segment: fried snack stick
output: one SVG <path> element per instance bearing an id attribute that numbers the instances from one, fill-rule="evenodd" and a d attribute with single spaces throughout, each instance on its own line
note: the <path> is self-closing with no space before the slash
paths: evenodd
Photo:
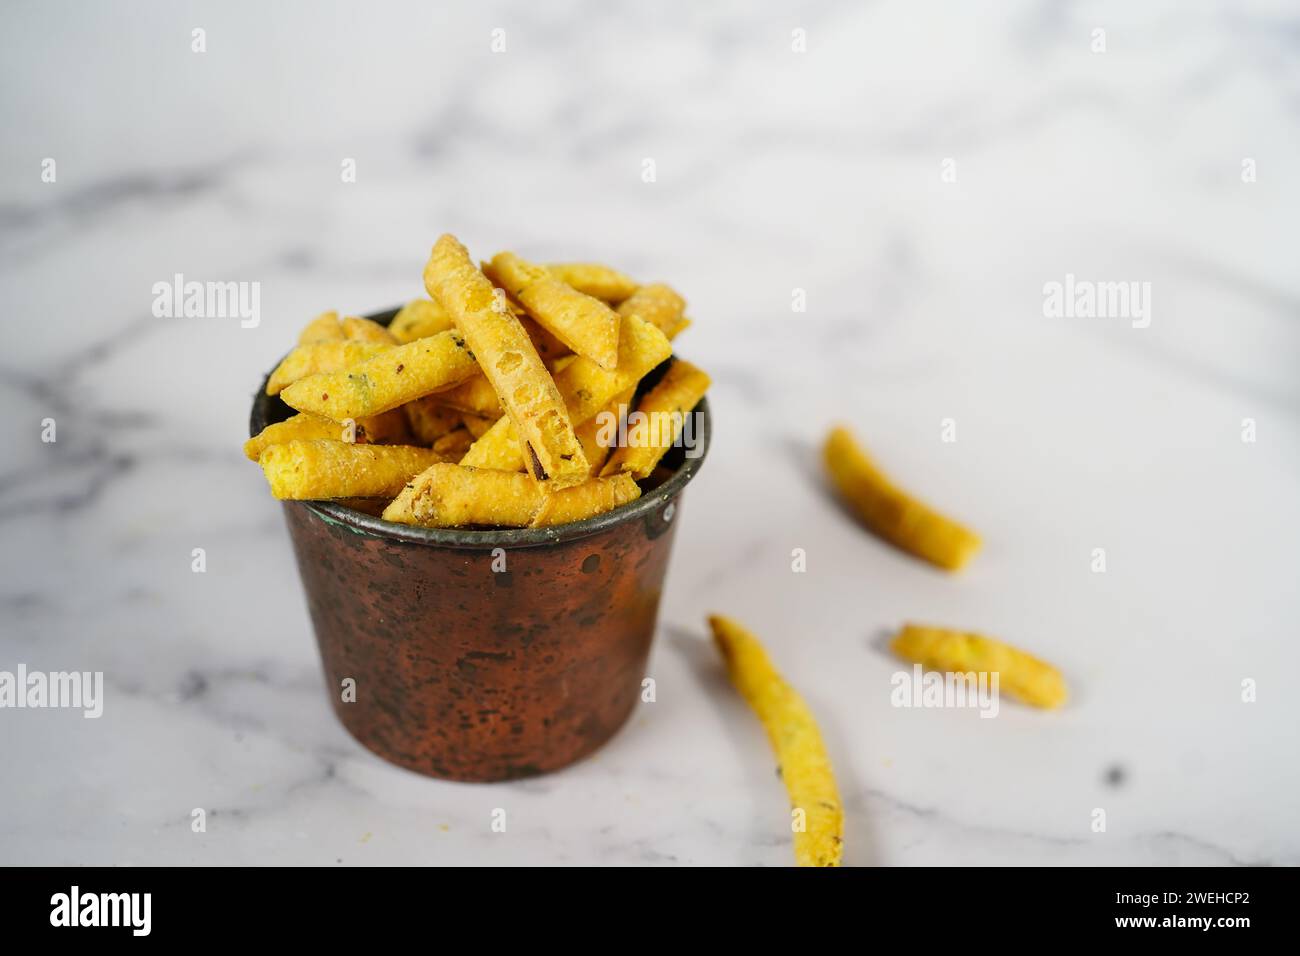
<path id="1" fill-rule="evenodd" d="M 464 246 L 450 235 L 442 235 L 434 245 L 424 276 L 427 290 L 449 311 L 492 385 L 526 448 L 525 461 L 534 479 L 555 481 L 558 487 L 579 482 L 587 477 L 588 466 L 557 387 L 518 319 L 499 305 L 492 285 L 472 263 Z"/>
<path id="2" fill-rule="evenodd" d="M 659 383 L 643 396 L 627 425 L 629 443 L 615 450 L 601 472 L 605 476 L 626 472 L 639 480 L 648 477 L 682 432 L 685 420 L 703 396 L 710 383 L 709 375 L 690 363 L 678 358 L 668 369 Z M 638 412 L 643 416 L 638 425 L 635 416 Z"/>
<path id="3" fill-rule="evenodd" d="M 473 436 L 465 427 L 458 427 L 439 438 L 432 445 L 433 449 L 450 462 L 459 462 L 474 442 Z"/>
<path id="4" fill-rule="evenodd" d="M 459 383 L 477 372 L 475 360 L 458 331 L 448 331 L 393 347 L 369 346 L 383 351 L 369 359 L 338 371 L 314 375 L 297 381 L 282 392 L 281 397 L 289 405 L 301 411 L 310 411 L 340 421 L 372 416 Z"/>
<path id="5" fill-rule="evenodd" d="M 266 385 L 266 395 L 275 395 L 299 380 L 313 375 L 340 370 L 359 363 L 380 353 L 389 347 L 382 344 L 338 339 L 301 345 L 291 351 L 272 373 Z"/>
<path id="6" fill-rule="evenodd" d="M 347 340 L 393 345 L 398 344 L 398 340 L 385 327 L 370 319 L 354 316 L 350 316 L 343 319 L 341 325 Z"/>
<path id="7" fill-rule="evenodd" d="M 298 341 L 298 345 L 306 345 L 326 341 L 341 340 L 346 337 L 339 319 L 338 311 L 330 310 L 322 313 L 305 326 L 300 334 Z"/>
<path id="8" fill-rule="evenodd" d="M 470 525 L 491 525 L 509 527 L 523 527 L 529 523 L 540 504 L 542 496 L 538 483 L 522 472 L 506 472 L 484 469 L 475 469 L 453 464 L 434 464 L 407 482 L 383 513 L 384 520 L 428 527 L 456 527 Z"/>
<path id="9" fill-rule="evenodd" d="M 501 252 L 483 267 L 487 277 L 522 305 L 534 319 L 576 353 L 592 358 L 603 368 L 612 371 L 618 360 L 619 320 L 617 314 L 605 303 L 581 292 L 556 278 L 545 268 L 532 264 L 509 252 Z"/>
<path id="10" fill-rule="evenodd" d="M 405 415 L 417 443 L 428 446 L 433 445 L 438 439 L 459 427 L 461 423 L 461 413 L 445 407 L 438 402 L 439 395 L 436 394 L 417 399 L 402 406 L 400 410 Z"/>
<path id="11" fill-rule="evenodd" d="M 606 437 L 612 433 L 616 434 L 625 408 L 635 394 L 635 387 L 615 397 L 605 409 L 576 427 L 575 431 L 582 445 L 590 466 L 592 478 L 599 475 L 613 445 Z"/>
<path id="12" fill-rule="evenodd" d="M 641 287 L 632 295 L 618 306 L 617 311 L 622 316 L 635 315 L 659 328 L 670 340 L 690 325 L 690 320 L 683 317 L 685 300 L 668 286 L 661 282 Z"/>
<path id="13" fill-rule="evenodd" d="M 793 833 L 797 866 L 840 866 L 843 846 L 843 811 L 832 768 L 814 717 L 798 693 L 780 677 L 758 639 L 730 618 L 714 615 L 708 619 L 731 680 L 762 722 L 776 755 L 780 773 L 786 785 L 792 808 L 804 810 L 805 829 Z"/>
<path id="14" fill-rule="evenodd" d="M 385 520 L 428 527 L 494 526 L 503 527 L 546 526 L 575 521 L 610 510 L 639 496 L 640 488 L 628 477 L 591 479 L 581 484 L 549 492 L 547 485 L 536 482 L 523 472 L 508 472 L 437 463 L 409 481 L 384 512 Z"/>
<path id="15" fill-rule="evenodd" d="M 616 303 L 628 298 L 638 289 L 638 283 L 628 276 L 610 267 L 594 263 L 557 263 L 545 265 L 546 270 L 556 279 L 589 296 L 611 303 Z"/>
<path id="16" fill-rule="evenodd" d="M 395 314 L 387 330 L 400 342 L 407 342 L 431 336 L 455 327 L 451 318 L 438 302 L 429 299 L 418 299 L 410 302 Z"/>
<path id="17" fill-rule="evenodd" d="M 871 531 L 903 550 L 948 570 L 959 570 L 980 547 L 979 536 L 958 523 L 938 513 L 893 484 L 870 460 L 845 427 L 835 427 L 828 436 L 824 448 L 824 459 L 834 484 L 857 515 Z"/>
<path id="18" fill-rule="evenodd" d="M 260 433 L 245 442 L 244 451 L 249 460 L 257 461 L 265 447 L 295 440 L 320 439 L 348 442 L 349 431 L 357 443 L 398 444 L 406 442 L 411 437 L 404 415 L 395 411 L 354 422 L 354 429 L 325 417 L 302 412 L 281 422 L 266 426 Z"/>
<path id="19" fill-rule="evenodd" d="M 494 421 L 504 414 L 500 401 L 494 388 L 486 376 L 480 373 L 439 395 L 439 400 L 442 404 L 463 412 L 489 418 Z M 554 374 L 564 363 L 575 358 L 572 352 L 557 338 L 530 319 L 522 317 L 520 321 L 543 362 Z"/>
<path id="20" fill-rule="evenodd" d="M 622 392 L 635 387 L 642 377 L 671 355 L 672 348 L 666 337 L 654 326 L 634 316 L 624 316 L 621 323 L 618 367 L 612 372 L 602 369 L 590 358 L 580 355 L 556 373 L 555 383 L 564 397 L 570 420 L 580 424 L 590 419 Z M 470 450 L 462 461 L 466 465 L 516 471 L 524 467 L 522 453 L 509 421 L 503 420 L 496 423 Z"/>
<path id="21" fill-rule="evenodd" d="M 594 478 L 582 484 L 563 489 L 544 496 L 530 523 L 531 527 L 544 527 L 574 522 L 606 512 L 639 498 L 641 489 L 629 475 L 619 475 L 609 478 Z"/>
<path id="22" fill-rule="evenodd" d="M 890 645 L 899 656 L 933 670 L 954 673 L 999 673 L 999 687 L 1028 705 L 1049 709 L 1060 707 L 1068 698 L 1068 690 L 1061 672 L 1049 664 L 1001 641 L 976 634 L 907 623 Z"/>
<path id="23" fill-rule="evenodd" d="M 318 439 L 292 441 L 266 447 L 258 459 L 274 495 L 278 499 L 308 500 L 359 497 L 391 497 L 398 494 L 410 478 L 443 459 L 435 451 L 409 446 L 364 445 Z"/>

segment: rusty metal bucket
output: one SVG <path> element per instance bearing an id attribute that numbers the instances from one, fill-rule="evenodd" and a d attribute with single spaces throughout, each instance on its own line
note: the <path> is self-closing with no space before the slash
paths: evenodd
<path id="1" fill-rule="evenodd" d="M 700 401 L 697 457 L 688 458 L 676 447 L 664 461 L 672 474 L 633 503 L 583 521 L 544 529 L 470 530 L 420 528 L 394 524 L 335 502 L 284 502 L 284 510 L 324 667 L 327 691 L 339 720 L 358 741 L 388 761 L 427 775 L 465 781 L 507 780 L 560 769 L 591 753 L 614 735 L 638 703 L 684 489 L 701 467 L 711 434 L 707 401 Z M 293 413 L 278 397 L 267 397 L 262 388 L 253 402 L 251 434 Z M 387 324 L 396 309 L 369 317 Z"/>

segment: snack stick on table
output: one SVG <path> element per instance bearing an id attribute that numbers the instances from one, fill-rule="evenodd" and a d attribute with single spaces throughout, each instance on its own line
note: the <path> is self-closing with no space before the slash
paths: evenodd
<path id="1" fill-rule="evenodd" d="M 391 497 L 397 495 L 412 477 L 443 459 L 435 451 L 411 446 L 355 444 L 328 440 L 315 439 L 291 441 L 266 447 L 258 459 L 274 496 L 279 499 L 305 500 L 358 497 Z"/>
<path id="2" fill-rule="evenodd" d="M 487 277 L 507 292 L 510 297 L 522 304 L 532 318 L 575 352 L 590 358 L 603 368 L 611 371 L 618 362 L 619 317 L 606 303 L 583 293 L 555 277 L 544 267 L 532 264 L 509 252 L 501 252 L 483 267 Z"/>
<path id="3" fill-rule="evenodd" d="M 710 384 L 709 375 L 690 363 L 677 358 L 668 369 L 661 380 L 643 396 L 636 409 L 643 417 L 639 420 L 630 415 L 627 428 L 628 443 L 616 449 L 602 470 L 603 476 L 627 472 L 638 480 L 647 478 L 681 434 L 686 420 L 705 393 Z"/>
<path id="4" fill-rule="evenodd" d="M 834 778 L 833 769 L 814 716 L 798 693 L 779 675 L 758 639 L 732 619 L 716 615 L 708 617 L 715 641 L 724 661 L 731 681 L 757 715 L 766 730 L 794 810 L 803 810 L 805 829 L 794 831 L 794 852 L 798 866 L 840 866 L 843 847 L 843 809 Z"/>
<path id="5" fill-rule="evenodd" d="M 310 411 L 339 421 L 376 415 L 432 393 L 454 386 L 477 372 L 476 360 L 458 331 L 449 331 L 393 347 L 373 346 L 383 349 L 380 353 L 366 360 L 338 371 L 313 375 L 295 382 L 281 393 L 283 401 L 300 411 Z"/>
<path id="6" fill-rule="evenodd" d="M 890 648 L 898 655 L 932 670 L 954 673 L 999 673 L 999 689 L 1030 705 L 1050 709 L 1061 706 L 1068 700 L 1068 689 L 1061 673 L 1050 664 L 999 640 L 973 633 L 907 623 L 893 641 Z"/>
<path id="7" fill-rule="evenodd" d="M 535 479 L 555 481 L 557 487 L 578 483 L 587 477 L 588 466 L 558 389 L 519 320 L 498 302 L 497 292 L 485 276 L 475 267 L 463 245 L 448 233 L 436 241 L 424 273 L 426 288 L 452 316 L 479 365 L 492 384 L 524 447 L 525 463 Z"/>
<path id="8" fill-rule="evenodd" d="M 582 293 L 609 303 L 617 303 L 630 297 L 638 288 L 638 283 L 628 276 L 608 266 L 595 263 L 553 263 L 545 266 L 551 275 Z"/>
<path id="9" fill-rule="evenodd" d="M 896 486 L 874 465 L 846 428 L 836 427 L 828 435 L 824 448 L 825 463 L 834 484 L 855 513 L 871 531 L 897 547 L 947 570 L 959 570 L 978 550 L 981 543 L 979 536 L 959 523 L 942 515 Z"/>
<path id="10" fill-rule="evenodd" d="M 326 372 L 337 371 L 362 362 L 379 354 L 391 346 L 375 343 L 339 339 L 316 342 L 296 347 L 279 364 L 268 379 L 266 387 L 266 395 L 276 395 L 292 384 L 304 378 Z"/>

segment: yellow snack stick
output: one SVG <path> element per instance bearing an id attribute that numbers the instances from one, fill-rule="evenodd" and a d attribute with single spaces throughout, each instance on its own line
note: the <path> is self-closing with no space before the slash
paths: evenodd
<path id="1" fill-rule="evenodd" d="M 281 397 L 289 405 L 301 411 L 310 411 L 339 421 L 372 416 L 459 383 L 477 372 L 476 360 L 458 331 L 447 331 L 434 336 L 392 347 L 368 346 L 384 350 L 371 358 L 338 371 L 314 375 L 297 381 L 282 392 Z"/>
<path id="2" fill-rule="evenodd" d="M 684 318 L 685 300 L 667 285 L 656 283 L 641 287 L 617 308 L 618 313 L 624 316 L 635 315 L 659 328 L 670 340 L 690 325 L 689 320 Z"/>
<path id="3" fill-rule="evenodd" d="M 777 672 L 758 639 L 732 619 L 715 615 L 708 619 L 732 683 L 755 712 L 767 732 L 794 811 L 802 810 L 804 828 L 794 828 L 794 850 L 797 866 L 840 866 L 843 847 L 843 811 L 829 758 L 813 714 L 796 691 Z"/>
<path id="4" fill-rule="evenodd" d="M 319 439 L 342 441 L 354 440 L 358 443 L 403 443 L 411 437 L 404 417 L 395 411 L 355 422 L 353 427 L 311 413 L 300 413 L 280 422 L 266 426 L 260 433 L 244 443 L 245 454 L 250 460 L 257 461 L 265 447 L 294 440 Z"/>
<path id="5" fill-rule="evenodd" d="M 400 410 L 405 414 L 417 444 L 431 446 L 440 438 L 461 425 L 461 413 L 443 406 L 438 400 L 441 394 L 435 394 L 414 400 L 403 405 Z"/>
<path id="6" fill-rule="evenodd" d="M 627 405 L 635 393 L 635 389 L 630 389 L 613 399 L 608 406 L 596 415 L 577 426 L 575 430 L 589 463 L 592 477 L 598 477 L 614 443 L 607 436 L 617 435 L 617 430 Z"/>
<path id="7" fill-rule="evenodd" d="M 627 444 L 617 448 L 603 468 L 602 474 L 609 475 L 625 472 L 639 480 L 648 477 L 682 432 L 686 418 L 702 398 L 710 383 L 709 375 L 690 363 L 678 358 L 668 369 L 661 380 L 642 397 L 635 412 L 629 415 L 627 426 Z"/>
<path id="8" fill-rule="evenodd" d="M 515 527 L 527 526 L 540 505 L 543 495 L 540 484 L 522 472 L 505 472 L 483 469 L 475 469 L 453 464 L 436 464 L 426 469 L 406 483 L 384 512 L 384 520 L 429 527 L 460 527 L 473 525 Z"/>
<path id="9" fill-rule="evenodd" d="M 578 521 L 606 512 L 637 499 L 641 493 L 640 488 L 630 476 L 620 475 L 610 478 L 593 478 L 581 484 L 556 491 L 544 496 L 530 524 L 534 527 L 550 526 Z"/>
<path id="10" fill-rule="evenodd" d="M 449 390 L 439 393 L 438 399 L 441 404 L 459 411 L 496 419 L 501 417 L 504 413 L 495 390 L 485 375 L 477 374 Z"/>
<path id="11" fill-rule="evenodd" d="M 300 333 L 298 341 L 298 345 L 307 345 L 323 341 L 342 340 L 345 336 L 339 318 L 338 312 L 331 310 L 322 313 L 306 325 Z"/>
<path id="12" fill-rule="evenodd" d="M 417 299 L 411 301 L 394 316 L 388 328 L 389 332 L 400 342 L 407 342 L 428 337 L 455 327 L 450 316 L 439 303 L 430 299 Z"/>
<path id="13" fill-rule="evenodd" d="M 557 371 L 555 383 L 564 397 L 570 420 L 579 424 L 590 419 L 622 392 L 635 387 L 642 377 L 671 355 L 672 348 L 665 335 L 654 326 L 634 316 L 624 316 L 619 341 L 619 361 L 615 372 L 607 371 L 585 356 L 579 356 Z M 467 465 L 513 471 L 524 467 L 521 450 L 508 421 L 498 421 L 470 450 L 461 462 Z"/>
<path id="14" fill-rule="evenodd" d="M 846 428 L 836 427 L 829 434 L 824 447 L 825 464 L 836 487 L 855 513 L 871 531 L 897 547 L 947 570 L 959 570 L 979 548 L 981 543 L 977 534 L 958 523 L 940 514 L 893 484 L 871 461 Z"/>
<path id="15" fill-rule="evenodd" d="M 465 427 L 459 427 L 438 438 L 431 447 L 450 462 L 459 462 L 474 442 L 472 434 Z"/>
<path id="16" fill-rule="evenodd" d="M 476 439 L 486 433 L 495 423 L 496 419 L 467 413 L 462 413 L 462 423 L 472 436 Z"/>
<path id="17" fill-rule="evenodd" d="M 1049 664 L 1004 642 L 977 634 L 907 623 L 893 641 L 890 648 L 899 656 L 933 670 L 954 673 L 999 673 L 999 687 L 1025 703 L 1047 709 L 1059 707 L 1068 700 L 1068 690 L 1061 672 Z"/>
<path id="18" fill-rule="evenodd" d="M 337 441 L 316 439 L 291 441 L 266 447 L 258 459 L 275 497 L 281 499 L 306 500 L 359 497 L 392 497 L 400 492 L 410 478 L 442 459 L 436 452 L 411 446 L 354 444 Z"/>
<path id="19" fill-rule="evenodd" d="M 555 263 L 544 266 L 554 278 L 589 296 L 608 302 L 617 303 L 631 296 L 638 288 L 637 282 L 628 276 L 610 267 L 594 263 Z"/>
<path id="20" fill-rule="evenodd" d="M 398 340 L 385 327 L 370 319 L 354 316 L 350 316 L 343 319 L 341 323 L 345 336 L 348 340 L 393 345 L 398 344 Z"/>
<path id="21" fill-rule="evenodd" d="M 266 394 L 275 395 L 299 380 L 317 374 L 339 370 L 366 360 L 384 351 L 388 347 L 380 344 L 337 339 L 329 341 L 321 341 L 299 346 L 290 352 L 271 374 L 266 385 Z"/>
<path id="22" fill-rule="evenodd" d="M 618 360 L 619 317 L 607 304 L 583 293 L 556 278 L 545 268 L 528 262 L 508 251 L 496 255 L 485 267 L 486 275 L 522 305 L 534 319 L 576 353 L 589 357 L 604 369 L 614 369 Z"/>
<path id="23" fill-rule="evenodd" d="M 444 235 L 435 243 L 424 276 L 427 290 L 447 309 L 497 393 L 503 407 L 515 427 L 525 449 L 525 462 L 534 479 L 555 481 L 559 487 L 586 479 L 588 467 L 556 385 L 518 319 L 498 303 L 496 289 L 473 264 L 463 246 L 451 235 Z"/>

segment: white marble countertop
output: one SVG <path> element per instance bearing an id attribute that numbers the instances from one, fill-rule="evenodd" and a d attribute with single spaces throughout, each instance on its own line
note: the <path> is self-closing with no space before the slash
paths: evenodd
<path id="1" fill-rule="evenodd" d="M 0 355 L 0 668 L 104 671 L 104 713 L 0 709 L 0 863 L 789 864 L 787 801 L 760 728 L 721 676 L 703 621 L 715 609 L 749 622 L 821 719 L 847 803 L 847 864 L 1300 864 L 1300 698 L 1285 682 L 1299 670 L 1300 281 L 1295 268 L 1300 187 L 1300 41 L 1286 4 L 1098 4 L 729 6 L 690 13 L 591 2 L 540 14 L 533 6 L 240 4 L 4 8 L 0 88 L 0 280 L 6 328 Z M 352 741 L 331 714 L 280 509 L 241 450 L 251 392 L 306 319 L 324 308 L 369 311 L 416 295 L 429 243 L 447 229 L 482 254 L 507 245 L 535 258 L 596 258 L 681 288 L 696 322 L 677 348 L 714 374 L 715 448 L 687 495 L 650 670 L 659 692 L 598 755 L 560 774 L 493 787 L 439 782 L 388 766 Z M 1075 691 L 1066 710 L 1040 714 L 1005 700 L 998 716 L 890 706 L 891 660 L 878 638 L 908 618 L 996 633 L 1060 665 Z M 895 553 L 848 522 L 822 489 L 816 445 L 832 421 L 850 422 L 895 477 L 982 531 L 986 549 L 963 575 L 951 578 Z M 262 320 L 154 318 L 151 287 L 173 277 L 260 282 Z M 1151 283 L 1149 320 L 1045 316 L 1044 285 L 1064 278 Z M 791 549 L 806 549 L 807 573 L 791 572 Z M 191 832 L 191 809 L 207 810 L 207 832 Z M 496 807 L 509 810 L 507 833 L 489 828 Z M 191 573 L 193 548 L 206 549 L 207 573 Z M 56 419 L 57 442 L 40 441 L 44 418 Z M 807 312 L 791 311 L 792 289 L 806 290 Z"/>

